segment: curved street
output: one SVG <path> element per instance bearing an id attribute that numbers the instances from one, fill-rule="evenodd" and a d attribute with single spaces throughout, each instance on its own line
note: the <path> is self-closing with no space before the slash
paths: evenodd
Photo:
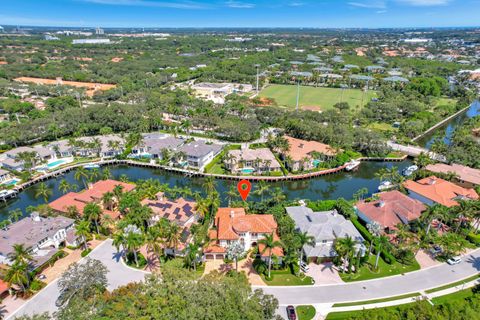
<path id="1" fill-rule="evenodd" d="M 400 275 L 377 279 L 339 284 L 310 286 L 280 286 L 276 287 L 272 286 L 257 286 L 253 288 L 263 289 L 265 293 L 276 295 L 280 305 L 293 305 L 316 304 L 361 301 L 396 296 L 408 293 L 419 292 L 461 280 L 474 275 L 480 272 L 480 248 L 464 256 L 460 264 L 452 266 L 445 263 L 440 265 Z"/>

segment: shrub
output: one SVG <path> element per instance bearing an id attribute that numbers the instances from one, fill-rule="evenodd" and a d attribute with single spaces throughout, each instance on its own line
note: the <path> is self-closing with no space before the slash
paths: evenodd
<path id="1" fill-rule="evenodd" d="M 259 275 L 260 274 L 267 274 L 268 270 L 268 268 L 266 264 L 263 260 L 259 259 L 255 259 L 253 262 L 253 267 Z"/>
<path id="2" fill-rule="evenodd" d="M 81 257 L 84 257 L 88 255 L 92 250 L 91 248 L 87 248 L 87 249 L 82 251 L 81 253 Z"/>
<path id="3" fill-rule="evenodd" d="M 374 238 L 373 237 L 370 233 L 365 226 L 363 226 L 357 218 L 352 218 L 351 221 L 360 233 L 365 240 L 370 241 Z"/>
<path id="4" fill-rule="evenodd" d="M 30 286 L 30 290 L 36 292 L 40 291 L 45 285 L 45 283 L 37 279 L 35 279 L 31 282 Z"/>
<path id="5" fill-rule="evenodd" d="M 320 200 L 316 201 L 310 201 L 307 206 L 314 211 L 321 211 L 319 212 L 325 211 L 329 211 L 334 209 L 336 205 L 337 201 L 335 200 Z"/>
<path id="6" fill-rule="evenodd" d="M 147 261 L 145 257 L 140 253 L 137 253 L 138 264 L 138 268 L 135 262 L 135 260 L 133 252 L 129 252 L 126 256 L 126 264 L 130 266 L 135 268 L 142 269 L 147 265 Z"/>
<path id="7" fill-rule="evenodd" d="M 385 250 L 383 250 L 380 255 L 387 264 L 392 264 L 396 262 L 396 260 L 394 256 L 390 253 Z"/>
<path id="8" fill-rule="evenodd" d="M 477 246 L 480 246 L 480 234 L 476 234 L 471 232 L 467 236 L 467 240 Z"/>

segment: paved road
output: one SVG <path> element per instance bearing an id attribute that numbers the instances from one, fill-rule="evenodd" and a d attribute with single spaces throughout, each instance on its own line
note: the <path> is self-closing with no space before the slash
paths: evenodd
<path id="1" fill-rule="evenodd" d="M 145 273 L 141 271 L 129 268 L 121 263 L 115 249 L 112 245 L 112 240 L 108 239 L 92 251 L 88 257 L 99 260 L 104 263 L 109 271 L 107 275 L 108 283 L 108 290 L 112 290 L 129 283 L 141 281 L 144 279 Z M 14 319 L 17 317 L 24 315 L 31 315 L 46 312 L 52 313 L 57 310 L 55 303 L 59 294 L 59 289 L 57 284 L 58 279 L 50 283 L 50 284 L 31 299 L 27 301 L 24 305 L 6 319 Z"/>
<path id="2" fill-rule="evenodd" d="M 436 287 L 472 276 L 480 272 L 480 248 L 463 257 L 463 261 L 459 264 L 454 266 L 443 264 L 426 269 L 397 276 L 380 279 L 341 284 L 310 286 L 282 287 L 259 287 L 266 293 L 275 295 L 278 299 L 280 305 L 318 304 L 325 303 L 345 302 L 367 300 L 400 295 L 413 292 L 417 292 Z"/>

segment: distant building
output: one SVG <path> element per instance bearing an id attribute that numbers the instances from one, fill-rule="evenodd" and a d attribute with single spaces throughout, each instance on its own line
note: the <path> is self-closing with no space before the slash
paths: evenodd
<path id="1" fill-rule="evenodd" d="M 179 147 L 184 143 L 183 139 L 172 137 L 164 134 L 150 133 L 148 134 L 144 134 L 141 144 L 133 147 L 131 157 L 141 158 L 145 158 L 162 159 L 162 154 L 164 151 L 166 149 L 173 153 Z"/>
<path id="2" fill-rule="evenodd" d="M 225 162 L 226 167 L 233 173 L 263 173 L 277 171 L 281 170 L 281 167 L 274 155 L 268 148 L 251 149 L 245 148 L 238 150 L 230 150 L 226 159 Z"/>
<path id="3" fill-rule="evenodd" d="M 48 41 L 52 41 L 61 40 L 58 37 L 50 35 L 48 35 L 48 34 L 44 36 L 44 39 Z"/>
<path id="4" fill-rule="evenodd" d="M 105 32 L 103 31 L 105 30 L 99 27 L 98 26 L 95 30 L 95 34 L 98 35 L 104 35 Z"/>
<path id="5" fill-rule="evenodd" d="M 0 263 L 10 265 L 14 262 L 10 260 L 13 251 L 13 245 L 18 244 L 23 244 L 31 254 L 34 261 L 32 269 L 42 265 L 50 259 L 58 250 L 61 245 L 77 245 L 76 240 L 72 242 L 67 242 L 67 237 L 74 227 L 74 220 L 62 216 L 48 217 L 44 218 L 39 216 L 38 213 L 33 213 L 29 216 L 9 225 L 6 229 L 0 229 Z"/>
<path id="6" fill-rule="evenodd" d="M 111 44 L 110 39 L 74 39 L 73 41 L 72 39 L 72 44 Z"/>
<path id="7" fill-rule="evenodd" d="M 0 185 L 5 183 L 11 180 L 11 177 L 10 172 L 2 169 L 0 169 Z"/>
<path id="8" fill-rule="evenodd" d="M 218 83 L 196 83 L 191 87 L 195 92 L 196 95 L 201 98 L 212 101 L 215 103 L 222 104 L 225 102 L 225 97 L 230 94 L 235 93 L 247 93 L 253 91 L 253 86 L 250 84 L 219 83 Z"/>
<path id="9" fill-rule="evenodd" d="M 290 146 L 289 150 L 281 155 L 284 160 L 290 158 L 291 162 L 287 164 L 292 171 L 305 170 L 309 170 L 315 168 L 324 160 L 334 157 L 338 153 L 333 148 L 328 145 L 315 141 L 308 141 L 287 136 L 285 136 Z"/>
<path id="10" fill-rule="evenodd" d="M 432 39 L 420 38 L 412 38 L 410 39 L 404 39 L 403 41 L 406 43 L 416 44 L 417 43 L 427 43 L 431 41 L 432 41 Z"/>
<path id="11" fill-rule="evenodd" d="M 449 173 L 453 173 L 457 176 L 457 180 L 461 183 L 467 186 L 471 187 L 480 185 L 480 170 L 457 164 L 451 164 L 451 165 L 439 163 L 437 164 L 433 164 L 427 165 L 426 170 L 436 173 L 441 173 L 445 174 Z"/>
<path id="12" fill-rule="evenodd" d="M 432 176 L 420 180 L 416 182 L 411 180 L 406 181 L 403 185 L 408 192 L 409 196 L 420 201 L 425 204 L 429 205 L 440 204 L 449 207 L 458 205 L 458 200 L 475 200 L 479 199 L 479 196 L 474 189 L 468 189 L 454 184 L 448 181 Z"/>
<path id="13" fill-rule="evenodd" d="M 314 238 L 315 243 L 313 246 L 309 245 L 304 245 L 303 250 L 307 261 L 312 261 L 319 262 L 329 260 L 337 255 L 334 248 L 336 239 L 350 237 L 356 242 L 355 249 L 361 252 L 362 256 L 365 252 L 364 239 L 352 223 L 352 222 L 346 219 L 342 215 L 338 214 L 336 210 L 323 212 L 314 212 L 310 208 L 302 206 L 296 207 L 287 207 L 286 210 L 288 215 L 294 220 L 297 230 L 303 233 L 305 232 Z"/>

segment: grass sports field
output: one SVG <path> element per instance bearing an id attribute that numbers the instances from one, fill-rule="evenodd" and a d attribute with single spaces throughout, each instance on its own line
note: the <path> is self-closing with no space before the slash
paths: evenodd
<path id="1" fill-rule="evenodd" d="M 302 109 L 317 110 L 326 110 L 333 107 L 337 102 L 348 102 L 351 108 L 357 108 L 361 106 L 363 92 L 358 89 L 347 89 L 343 90 L 338 88 L 320 88 L 304 86 L 300 86 L 300 97 L 299 104 Z M 271 85 L 260 91 L 260 97 L 272 98 L 277 102 L 279 106 L 283 106 L 291 108 L 295 108 L 296 102 L 297 86 L 293 85 Z M 371 100 L 370 99 L 376 95 L 374 91 L 368 91 L 364 97 L 363 106 Z"/>

